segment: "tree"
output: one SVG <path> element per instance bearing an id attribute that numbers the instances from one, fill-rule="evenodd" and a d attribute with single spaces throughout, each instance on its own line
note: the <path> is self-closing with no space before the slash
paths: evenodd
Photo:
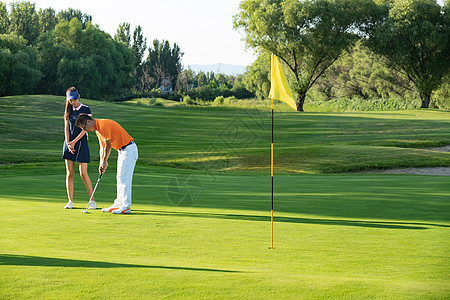
<path id="1" fill-rule="evenodd" d="M 59 85 L 59 80 L 57 71 L 59 64 L 63 58 L 71 58 L 78 57 L 78 53 L 76 51 L 72 50 L 58 42 L 53 31 L 48 31 L 41 34 L 37 40 L 36 43 L 37 54 L 39 69 L 43 74 L 43 76 L 36 86 L 35 92 L 42 94 L 59 94 L 67 88 Z"/>
<path id="2" fill-rule="evenodd" d="M 58 22 L 58 20 L 56 16 L 55 11 L 53 8 L 47 8 L 43 10 L 41 8 L 38 13 L 38 17 L 39 29 L 40 33 L 48 32 L 49 31 L 53 30 Z"/>
<path id="3" fill-rule="evenodd" d="M 448 0 L 442 9 L 434 0 L 394 0 L 380 7 L 386 16 L 383 22 L 368 28 L 369 37 L 367 44 L 371 50 L 386 57 L 397 68 L 404 71 L 417 88 L 422 101 L 421 108 L 429 107 L 432 92 L 441 86 L 444 76 L 450 72 L 450 18 L 449 11 L 450 4 Z"/>
<path id="4" fill-rule="evenodd" d="M 197 80 L 197 86 L 200 87 L 207 84 L 207 78 L 204 72 L 200 71 L 196 76 Z"/>
<path id="5" fill-rule="evenodd" d="M 197 83 L 195 71 L 193 71 L 189 66 L 188 68 L 183 70 L 184 77 L 186 78 L 187 84 L 193 85 L 197 85 Z"/>
<path id="6" fill-rule="evenodd" d="M 27 45 L 28 42 L 21 36 L 19 36 L 14 33 L 0 35 L 0 96 L 22 94 L 29 94 L 33 92 L 34 85 L 38 82 L 42 75 L 37 66 L 36 52 L 33 48 Z"/>
<path id="7" fill-rule="evenodd" d="M 161 43 L 158 39 L 154 39 L 152 47 L 149 47 L 149 52 L 146 63 L 148 65 L 152 75 L 156 80 L 156 87 L 159 87 L 163 78 L 168 78 L 174 85 L 177 81 L 178 75 L 182 70 L 181 59 L 184 54 L 175 42 L 172 49 L 168 41 L 164 40 Z"/>
<path id="8" fill-rule="evenodd" d="M 234 29 L 244 31 L 247 46 L 260 50 L 265 50 L 278 56 L 288 67 L 292 71 L 295 81 L 293 89 L 297 95 L 297 111 L 303 111 L 303 106 L 307 92 L 322 74 L 343 54 L 344 50 L 351 48 L 359 38 L 356 33 L 359 26 L 367 21 L 367 13 L 373 11 L 375 6 L 374 2 L 363 0 L 307 0 L 303 1 L 295 0 L 245 0 L 239 5 L 240 11 L 234 18 Z"/>
<path id="9" fill-rule="evenodd" d="M 23 37 L 30 43 L 33 43 L 35 39 L 39 36 L 39 25 L 38 16 L 35 10 L 35 4 L 28 2 L 13 2 L 9 5 L 11 6 L 10 21 L 10 32 Z"/>
<path id="10" fill-rule="evenodd" d="M 143 92 L 149 89 L 154 80 L 152 78 L 149 72 L 150 70 L 149 66 L 145 66 L 142 61 L 147 47 L 147 38 L 144 38 L 143 32 L 141 26 L 136 26 L 133 32 L 133 43 L 131 47 L 131 50 L 133 54 L 134 70 L 133 74 L 134 80 L 134 91 L 138 91 Z"/>
<path id="11" fill-rule="evenodd" d="M 81 12 L 80 10 L 75 10 L 71 8 L 67 9 L 69 10 L 64 10 L 60 11 L 57 15 L 58 21 L 65 20 L 68 22 L 75 18 L 79 20 L 80 21 L 82 25 L 82 29 L 86 29 L 88 22 L 92 22 L 92 16 Z"/>
<path id="12" fill-rule="evenodd" d="M 9 32 L 10 23 L 9 16 L 6 5 L 6 3 L 0 2 L 0 34 L 5 34 Z"/>
<path id="13" fill-rule="evenodd" d="M 144 58 L 144 53 L 147 47 L 147 38 L 144 38 L 143 31 L 141 26 L 137 26 L 134 31 L 133 34 L 133 44 L 131 48 L 133 53 L 134 59 L 134 63 L 135 67 L 138 67 L 142 62 L 143 56 Z"/>
<path id="14" fill-rule="evenodd" d="M 256 94 L 256 98 L 263 99 L 267 97 L 269 93 L 271 85 L 269 78 L 270 78 L 270 54 L 262 52 L 255 61 L 252 65 L 247 68 L 243 76 L 243 82 L 246 88 L 250 91 Z"/>
<path id="15" fill-rule="evenodd" d="M 85 29 L 82 29 L 82 24 L 77 18 L 73 18 L 70 22 L 63 20 L 59 22 L 54 30 L 56 41 L 69 50 L 64 56 L 58 64 L 57 71 L 58 82 L 59 86 L 65 87 L 75 85 L 81 90 L 86 97 L 101 99 L 110 99 L 128 91 L 132 87 L 131 75 L 133 68 L 133 60 L 131 51 L 124 43 L 118 42 L 113 40 L 110 35 L 102 31 L 97 27 L 88 22 Z"/>
<path id="16" fill-rule="evenodd" d="M 128 46 L 126 47 L 131 47 L 131 43 L 130 24 L 128 23 L 124 23 L 120 24 L 116 34 L 114 36 L 114 40 L 125 43 Z"/>
<path id="17" fill-rule="evenodd" d="M 325 101 L 337 98 L 342 98 L 385 99 L 402 98 L 411 101 L 417 101 L 417 97 L 415 97 L 416 89 L 412 83 L 405 74 L 389 67 L 389 63 L 385 57 L 375 54 L 358 42 L 352 50 L 347 53 L 332 65 L 327 71 L 316 83 L 309 93 L 309 97 L 320 98 Z"/>
<path id="18" fill-rule="evenodd" d="M 219 73 L 215 75 L 215 80 L 219 86 L 223 86 L 221 85 L 227 86 L 228 84 L 227 78 L 226 78 L 224 74 L 220 73 Z"/>

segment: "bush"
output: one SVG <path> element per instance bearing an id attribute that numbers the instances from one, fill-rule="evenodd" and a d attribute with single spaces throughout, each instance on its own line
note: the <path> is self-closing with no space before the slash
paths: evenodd
<path id="1" fill-rule="evenodd" d="M 195 104 L 194 99 L 193 101 L 191 97 L 187 95 L 188 96 L 184 96 L 183 100 L 183 104 L 184 103 L 187 105 L 191 105 Z"/>
<path id="2" fill-rule="evenodd" d="M 192 98 L 197 99 L 201 99 L 207 101 L 214 101 L 217 97 L 221 96 L 226 97 L 231 97 L 233 96 L 239 99 L 242 99 L 254 97 L 254 93 L 250 92 L 243 87 L 238 87 L 230 89 L 221 87 L 217 88 L 214 88 L 208 85 L 199 87 L 188 90 L 187 94 Z"/>
<path id="3" fill-rule="evenodd" d="M 219 97 L 216 97 L 214 101 L 214 105 L 219 106 L 219 105 L 223 105 L 224 103 L 224 99 L 226 99 L 222 96 L 217 96 Z"/>
<path id="4" fill-rule="evenodd" d="M 450 83 L 448 83 L 450 80 L 450 75 L 448 76 L 447 77 L 448 81 L 442 85 L 442 87 L 434 92 L 433 92 L 431 105 L 436 108 L 444 110 L 450 110 Z"/>
<path id="5" fill-rule="evenodd" d="M 226 105 L 232 105 L 237 103 L 237 101 L 236 97 L 232 96 L 230 97 L 228 97 L 224 99 L 223 104 Z"/>
<path id="6" fill-rule="evenodd" d="M 314 106 L 316 110 L 325 111 L 376 111 L 399 110 L 417 109 L 421 104 L 417 101 L 406 100 L 400 97 L 387 99 L 366 99 L 355 97 L 351 99 L 347 98 L 340 98 L 327 101 L 308 101 L 304 104 L 307 106 Z"/>

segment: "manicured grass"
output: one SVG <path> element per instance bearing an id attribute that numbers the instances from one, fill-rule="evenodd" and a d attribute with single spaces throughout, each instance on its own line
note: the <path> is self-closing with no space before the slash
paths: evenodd
<path id="1" fill-rule="evenodd" d="M 264 176 L 236 175 L 220 175 L 214 178 L 197 172 L 178 172 L 169 169 L 151 168 L 135 175 L 133 215 L 117 216 L 98 211 L 82 214 L 87 199 L 78 179 L 76 194 L 76 210 L 62 210 L 65 198 L 64 175 L 0 177 L 0 186 L 7 186 L 0 195 L 3 206 L 8 208 L 8 213 L 0 215 L 2 244 L 0 254 L 0 282 L 2 298 L 130 298 L 137 299 L 160 298 L 192 298 L 259 299 L 263 298 L 296 299 L 326 298 L 333 299 L 445 299 L 450 292 L 448 259 L 450 224 L 448 178 L 443 176 L 385 175 L 281 175 L 277 177 L 275 204 L 275 249 L 270 251 L 270 204 L 268 179 Z M 172 177 L 194 175 L 198 180 L 201 194 L 194 206 L 174 206 L 169 200 L 167 193 Z M 110 174 L 102 179 L 96 197 L 100 207 L 109 205 L 115 193 L 114 177 Z"/>
<path id="2" fill-rule="evenodd" d="M 224 107 L 151 106 L 144 103 L 109 103 L 81 100 L 91 107 L 95 117 L 114 119 L 123 125 L 136 140 L 140 156 L 134 177 L 132 215 L 118 216 L 95 211 L 82 215 L 88 199 L 80 178 L 75 179 L 75 210 L 65 210 L 64 164 L 60 158 L 63 138 L 63 98 L 52 96 L 0 97 L 0 200 L 4 213 L 0 214 L 0 299 L 151 299 L 155 298 L 202 299 L 446 299 L 450 293 L 450 240 L 449 176 L 390 175 L 384 174 L 323 174 L 328 173 L 405 166 L 450 166 L 449 154 L 424 149 L 450 144 L 450 112 L 429 110 L 359 113 L 281 113 L 283 106 L 278 107 L 275 116 L 275 249 L 270 249 L 270 178 L 268 173 L 270 149 L 270 116 L 267 111 Z M 109 206 L 115 197 L 115 162 L 117 155 L 113 150 L 109 168 L 99 185 L 95 197 L 101 207 Z M 91 161 L 89 168 L 91 180 L 95 181 L 98 162 L 98 143 L 95 135 L 90 135 Z"/>
<path id="3" fill-rule="evenodd" d="M 327 173 L 361 171 L 372 169 L 403 167 L 450 166 L 450 154 L 426 150 L 426 148 L 450 144 L 450 112 L 431 110 L 354 113 L 301 113 L 289 112 L 275 113 L 275 167 L 277 172 L 302 173 Z M 114 119 L 128 129 L 138 144 L 140 153 L 139 166 L 159 166 L 210 171 L 232 171 L 268 173 L 270 164 L 270 113 L 254 109 L 245 110 L 225 107 L 159 107 L 122 103 L 106 103 L 81 99 L 90 106 L 95 117 Z M 0 98 L 1 151 L 0 164 L 23 163 L 46 163 L 59 162 L 63 138 L 63 124 L 62 115 L 64 98 L 52 96 L 17 96 Z M 90 143 L 93 161 L 98 160 L 98 144 L 94 135 Z M 45 113 L 36 113 L 36 107 L 46 107 Z M 0 166 L 0 171 L 7 167 Z"/>

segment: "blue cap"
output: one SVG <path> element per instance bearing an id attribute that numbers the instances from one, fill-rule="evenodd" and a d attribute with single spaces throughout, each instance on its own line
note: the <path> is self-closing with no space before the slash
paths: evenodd
<path id="1" fill-rule="evenodd" d="M 68 100 L 75 99 L 75 100 L 79 98 L 79 94 L 78 91 L 74 91 L 72 92 L 68 92 L 67 94 L 67 98 Z"/>

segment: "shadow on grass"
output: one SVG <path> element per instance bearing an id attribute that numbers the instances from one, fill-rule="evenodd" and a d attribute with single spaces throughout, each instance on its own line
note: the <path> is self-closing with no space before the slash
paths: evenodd
<path id="1" fill-rule="evenodd" d="M 182 267 L 162 266 L 150 265 L 128 264 L 94 261 L 78 260 L 46 257 L 6 254 L 0 254 L 0 265 L 21 266 L 29 266 L 52 267 L 98 268 L 138 268 L 161 269 L 174 270 L 197 271 L 215 272 L 236 273 L 241 273 L 240 271 L 224 270 L 219 269 L 199 268 Z"/>
<path id="2" fill-rule="evenodd" d="M 345 220 L 333 219 L 325 219 L 303 218 L 290 217 L 274 216 L 274 222 L 282 222 L 291 223 L 308 224 L 327 225 L 350 226 L 386 229 L 399 229 L 420 230 L 429 229 L 431 228 L 425 226 L 446 227 L 450 227 L 442 224 L 418 223 L 398 222 L 372 221 Z M 202 213 L 179 212 L 161 211 L 137 210 L 133 210 L 133 214 L 171 216 L 182 217 L 205 218 L 230 219 L 234 220 L 255 221 L 270 222 L 270 216 L 249 215 L 235 214 L 224 214 Z"/>

